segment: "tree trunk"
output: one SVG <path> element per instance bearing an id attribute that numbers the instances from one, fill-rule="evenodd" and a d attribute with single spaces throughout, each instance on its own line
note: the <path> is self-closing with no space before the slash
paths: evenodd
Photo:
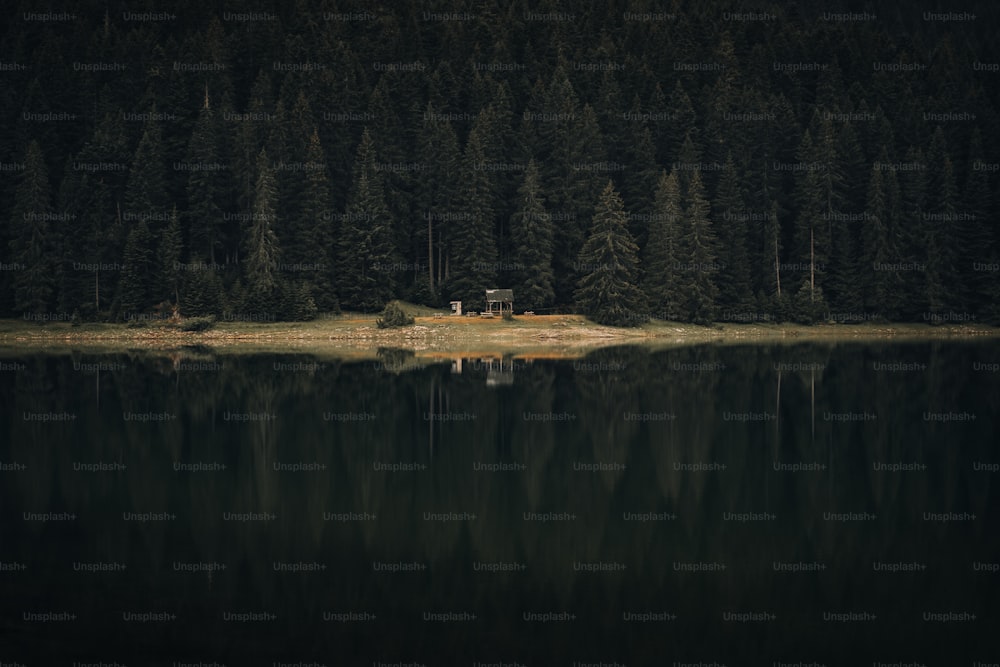
<path id="1" fill-rule="evenodd" d="M 814 248 L 814 233 L 812 227 L 810 230 L 810 302 L 814 302 L 814 292 L 815 288 L 814 277 L 815 271 Z"/>
<path id="2" fill-rule="evenodd" d="M 777 296 L 781 297 L 780 267 L 780 260 L 778 248 L 778 242 L 777 229 L 774 238 L 774 256 L 776 276 Z"/>
<path id="3" fill-rule="evenodd" d="M 434 289 L 434 269 L 433 246 L 433 239 L 432 216 L 431 211 L 426 211 L 428 227 L 428 245 L 427 249 L 428 253 L 428 265 L 429 285 L 432 293 Z"/>

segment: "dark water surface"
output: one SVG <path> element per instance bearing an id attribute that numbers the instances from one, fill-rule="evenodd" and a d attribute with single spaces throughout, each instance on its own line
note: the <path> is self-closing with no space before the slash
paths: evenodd
<path id="1" fill-rule="evenodd" d="M 681 665 L 878 664 L 964 665 L 1000 662 L 1000 530 L 998 489 L 1000 381 L 996 343 L 945 343 L 698 347 L 661 351 L 617 347 L 572 362 L 516 359 L 418 364 L 409 352 L 384 351 L 377 362 L 341 362 L 300 355 L 218 355 L 198 348 L 169 354 L 36 354 L 7 352 L 0 378 L 0 662 L 30 665 L 323 664 Z"/>

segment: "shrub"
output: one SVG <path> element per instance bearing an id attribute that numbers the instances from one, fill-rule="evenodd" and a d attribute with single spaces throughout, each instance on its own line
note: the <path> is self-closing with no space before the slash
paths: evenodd
<path id="1" fill-rule="evenodd" d="M 393 301 L 386 305 L 381 315 L 377 320 L 377 325 L 379 329 L 405 326 L 414 324 L 414 318 L 406 314 L 397 302 Z"/>
<path id="2" fill-rule="evenodd" d="M 211 329 L 215 323 L 215 318 L 210 316 L 205 317 L 195 317 L 186 319 L 181 325 L 181 330 L 188 332 L 201 332 Z"/>
<path id="3" fill-rule="evenodd" d="M 792 301 L 792 318 L 795 322 L 807 325 L 822 321 L 827 310 L 827 306 L 822 291 L 819 287 L 811 288 L 808 279 L 804 279 L 802 285 Z"/>
<path id="4" fill-rule="evenodd" d="M 294 285 L 289 286 L 285 298 L 285 319 L 296 321 L 307 321 L 315 319 L 318 309 L 308 283 L 301 282 Z"/>

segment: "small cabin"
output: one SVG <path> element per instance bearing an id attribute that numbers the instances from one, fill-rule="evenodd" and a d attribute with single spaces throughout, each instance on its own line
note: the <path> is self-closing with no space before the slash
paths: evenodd
<path id="1" fill-rule="evenodd" d="M 513 314 L 513 293 L 512 289 L 488 289 L 486 292 L 486 303 L 487 307 L 486 312 L 492 314 L 496 313 L 502 316 L 505 313 Z"/>
<path id="2" fill-rule="evenodd" d="M 462 301 L 458 300 L 459 301 L 450 301 L 451 311 L 453 315 L 457 315 L 462 316 Z"/>

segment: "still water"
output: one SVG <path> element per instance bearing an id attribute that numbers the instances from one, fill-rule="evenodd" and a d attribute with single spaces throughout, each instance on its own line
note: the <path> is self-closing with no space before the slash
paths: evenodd
<path id="1" fill-rule="evenodd" d="M 655 351 L 631 347 L 601 350 L 581 359 L 468 358 L 429 362 L 402 350 L 382 350 L 376 359 L 350 361 L 304 355 L 226 354 L 196 347 L 161 353 L 4 353 L 0 359 L 0 657 L 3 664 L 236 665 L 574 665 L 966 664 L 1000 662 L 1000 529 L 998 491 L 1000 376 L 996 343 L 697 346 Z"/>

